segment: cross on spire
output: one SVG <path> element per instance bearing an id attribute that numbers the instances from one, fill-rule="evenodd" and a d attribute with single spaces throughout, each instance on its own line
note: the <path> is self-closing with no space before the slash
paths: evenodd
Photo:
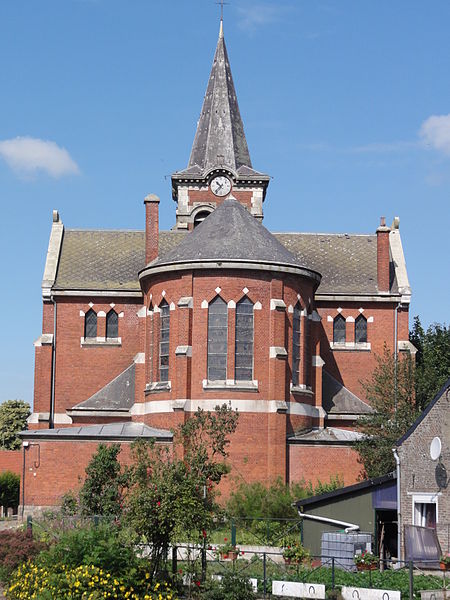
<path id="1" fill-rule="evenodd" d="M 230 3 L 223 1 L 225 0 L 217 0 L 216 3 L 216 4 L 220 6 L 221 14 L 221 21 L 223 21 L 223 11 L 224 5 L 226 5 Z"/>

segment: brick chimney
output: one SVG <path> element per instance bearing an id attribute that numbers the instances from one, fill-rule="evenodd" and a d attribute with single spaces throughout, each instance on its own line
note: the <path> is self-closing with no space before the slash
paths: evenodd
<path id="1" fill-rule="evenodd" d="M 377 276 L 378 292 L 389 292 L 390 282 L 390 262 L 389 239 L 390 228 L 386 226 L 385 217 L 380 217 L 380 226 L 376 229 L 377 239 Z"/>
<path id="2" fill-rule="evenodd" d="M 146 264 L 155 260 L 158 256 L 159 230 L 159 204 L 160 200 L 159 197 L 153 194 L 148 194 L 144 200 L 146 216 L 145 223 L 145 260 Z"/>

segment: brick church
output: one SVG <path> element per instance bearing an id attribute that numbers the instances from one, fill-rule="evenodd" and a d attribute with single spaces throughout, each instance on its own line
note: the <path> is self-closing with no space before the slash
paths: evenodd
<path id="1" fill-rule="evenodd" d="M 238 428 L 231 441 L 229 482 L 270 481 L 280 476 L 285 482 L 326 480 L 337 474 L 348 484 L 355 482 L 360 470 L 353 444 L 358 437 L 355 422 L 370 411 L 360 381 L 369 376 L 385 343 L 390 350 L 408 351 L 408 311 L 411 296 L 397 218 L 389 228 L 383 220 L 375 232 L 366 234 L 272 233 L 263 226 L 264 201 L 270 201 L 269 176 L 252 167 L 221 24 L 218 42 L 188 165 L 172 175 L 172 197 L 175 203 L 174 226 L 169 232 L 158 229 L 159 198 L 151 194 L 145 198 L 145 230 L 78 230 L 64 226 L 58 212 L 54 211 L 42 288 L 43 310 L 42 334 L 36 342 L 34 411 L 29 420 L 29 430 L 22 434 L 25 478 L 22 500 L 26 510 L 57 504 L 64 491 L 75 487 L 99 441 L 122 443 L 126 458 L 131 440 L 145 436 L 170 445 L 173 428 L 201 407 L 206 411 L 226 402 L 240 413 Z"/>

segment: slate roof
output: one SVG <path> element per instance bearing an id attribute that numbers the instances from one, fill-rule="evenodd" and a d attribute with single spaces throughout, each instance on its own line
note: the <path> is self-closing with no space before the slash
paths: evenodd
<path id="1" fill-rule="evenodd" d="M 325 428 L 314 428 L 309 430 L 296 433 L 288 437 L 288 442 L 301 442 L 309 444 L 313 443 L 326 444 L 331 444 L 342 443 L 346 444 L 354 442 L 361 439 L 363 435 L 356 431 L 349 430 L 332 427 L 327 427 Z"/>
<path id="2" fill-rule="evenodd" d="M 347 414 L 351 415 L 358 414 L 369 414 L 374 411 L 371 407 L 360 399 L 332 376 L 325 370 L 323 370 L 322 389 L 322 405 L 328 414 Z"/>
<path id="3" fill-rule="evenodd" d="M 131 441 L 137 438 L 152 439 L 156 439 L 162 441 L 171 441 L 173 437 L 173 433 L 167 430 L 153 428 L 141 423 L 131 422 L 117 423 L 69 427 L 50 429 L 28 430 L 20 432 L 20 436 L 23 440 L 30 439 L 51 439 L 63 440 L 67 439 L 78 440 L 84 439 L 89 440 Z"/>
<path id="4" fill-rule="evenodd" d="M 134 363 L 97 392 L 88 399 L 74 406 L 72 410 L 79 411 L 116 411 L 121 412 L 128 411 L 134 403 L 135 389 L 135 365 Z"/>
<path id="5" fill-rule="evenodd" d="M 145 240 L 143 231 L 109 230 L 89 230 L 65 229 L 56 280 L 53 289 L 63 290 L 140 291 L 138 272 L 145 267 Z M 278 240 L 296 257 L 299 264 L 319 272 L 323 276 L 317 294 L 377 294 L 376 261 L 376 235 L 294 233 L 274 233 L 274 237 Z M 159 254 L 161 258 L 173 250 L 189 233 L 176 231 L 159 231 Z M 391 289 L 394 294 L 397 288 L 395 279 Z"/>
<path id="6" fill-rule="evenodd" d="M 252 165 L 244 132 L 243 122 L 240 113 L 221 23 L 220 32 L 205 96 L 189 161 L 188 168 L 189 173 L 206 171 L 218 165 L 227 166 L 236 171 L 243 165 L 251 169 Z"/>
<path id="7" fill-rule="evenodd" d="M 176 263 L 186 263 L 212 261 L 233 261 L 265 263 L 300 267 L 297 258 L 284 246 L 256 219 L 249 212 L 240 202 L 230 196 L 173 249 L 153 262 L 148 266 L 155 267 Z"/>

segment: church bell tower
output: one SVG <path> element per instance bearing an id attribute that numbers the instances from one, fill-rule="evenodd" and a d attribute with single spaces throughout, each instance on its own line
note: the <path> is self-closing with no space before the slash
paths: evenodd
<path id="1" fill-rule="evenodd" d="M 270 177 L 253 169 L 242 122 L 223 33 L 223 23 L 221 19 L 219 37 L 205 96 L 187 168 L 172 175 L 172 196 L 177 205 L 175 230 L 191 230 L 228 197 L 232 195 L 258 220 L 263 219 L 263 203 Z"/>

